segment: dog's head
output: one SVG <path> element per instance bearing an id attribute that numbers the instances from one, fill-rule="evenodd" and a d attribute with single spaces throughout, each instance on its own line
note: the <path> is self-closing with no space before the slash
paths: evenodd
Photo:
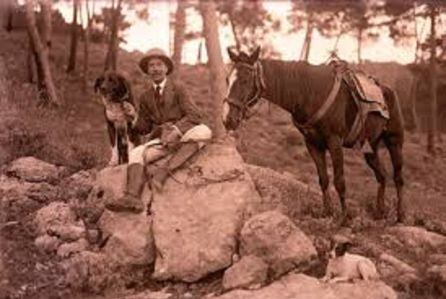
<path id="1" fill-rule="evenodd" d="M 118 102 L 127 101 L 133 103 L 132 93 L 129 81 L 128 81 L 124 75 L 112 71 L 108 71 L 98 77 L 95 81 L 94 87 L 94 91 L 102 96 L 107 99 L 113 102 Z"/>
<path id="2" fill-rule="evenodd" d="M 354 245 L 347 238 L 343 237 L 333 237 L 331 241 L 331 249 L 329 253 L 329 258 L 334 258 L 344 256 L 344 254 Z"/>

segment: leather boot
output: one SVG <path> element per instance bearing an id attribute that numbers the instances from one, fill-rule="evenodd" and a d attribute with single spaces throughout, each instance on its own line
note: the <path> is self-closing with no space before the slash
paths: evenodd
<path id="1" fill-rule="evenodd" d="M 138 163 L 133 163 L 127 166 L 127 176 L 126 189 L 123 197 L 108 203 L 106 203 L 106 207 L 110 210 L 119 212 L 124 211 L 139 213 L 143 211 L 144 207 L 141 198 L 141 194 L 146 180 L 144 172 L 144 166 Z"/>
<path id="2" fill-rule="evenodd" d="M 194 142 L 188 143 L 182 143 L 179 148 L 167 162 L 165 165 L 158 167 L 154 173 L 151 182 L 151 187 L 159 192 L 163 191 L 162 190 L 165 182 L 171 173 L 180 167 L 194 155 L 199 149 L 198 143 Z"/>

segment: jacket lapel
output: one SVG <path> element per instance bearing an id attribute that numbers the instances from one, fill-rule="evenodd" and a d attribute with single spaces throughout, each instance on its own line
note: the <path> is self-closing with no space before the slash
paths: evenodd
<path id="1" fill-rule="evenodd" d="M 174 96 L 174 88 L 173 83 L 168 77 L 166 83 L 162 96 L 162 102 L 164 107 L 166 108 L 170 108 L 172 104 Z"/>

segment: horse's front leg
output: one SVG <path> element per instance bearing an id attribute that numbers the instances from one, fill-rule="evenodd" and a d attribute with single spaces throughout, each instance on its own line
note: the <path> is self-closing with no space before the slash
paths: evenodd
<path id="1" fill-rule="evenodd" d="M 326 149 L 321 149 L 316 146 L 312 143 L 306 140 L 306 145 L 309 152 L 316 165 L 319 178 L 319 182 L 321 190 L 323 194 L 323 201 L 326 215 L 331 216 L 333 215 L 333 209 L 329 192 L 328 188 L 329 184 L 329 180 L 326 163 Z"/>
<path id="2" fill-rule="evenodd" d="M 343 219 L 346 220 L 348 215 L 347 204 L 346 206 L 345 198 L 346 188 L 344 174 L 344 158 L 341 138 L 335 136 L 331 136 L 327 141 L 328 150 L 329 150 L 332 161 L 333 166 L 334 182 L 335 188 L 339 196 L 340 201 L 343 215 Z"/>

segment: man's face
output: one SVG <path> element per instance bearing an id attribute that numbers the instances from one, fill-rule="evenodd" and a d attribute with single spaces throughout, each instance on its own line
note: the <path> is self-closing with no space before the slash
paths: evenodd
<path id="1" fill-rule="evenodd" d="M 167 66 L 166 65 L 162 59 L 158 58 L 153 58 L 149 60 L 147 67 L 147 72 L 149 76 L 154 82 L 158 83 L 163 81 L 166 77 L 168 70 Z"/>

